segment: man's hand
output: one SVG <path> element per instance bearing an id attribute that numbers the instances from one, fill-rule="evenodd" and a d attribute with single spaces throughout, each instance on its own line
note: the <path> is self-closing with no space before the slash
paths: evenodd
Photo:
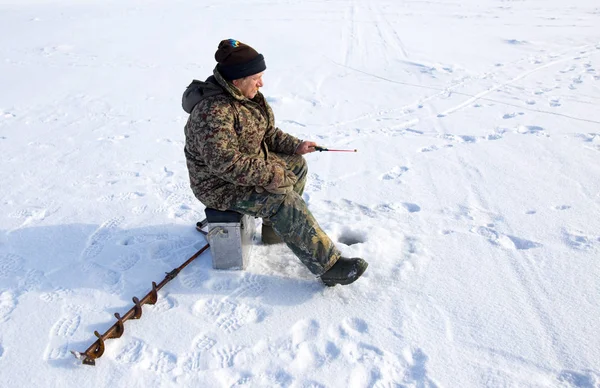
<path id="1" fill-rule="evenodd" d="M 308 153 L 315 152 L 315 147 L 318 145 L 314 142 L 310 141 L 303 141 L 297 148 L 295 152 L 296 154 L 303 155 Z"/>

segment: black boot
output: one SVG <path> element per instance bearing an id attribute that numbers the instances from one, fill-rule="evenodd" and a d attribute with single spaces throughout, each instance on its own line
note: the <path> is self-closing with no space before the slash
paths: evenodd
<path id="1" fill-rule="evenodd" d="M 283 243 L 283 241 L 275 232 L 271 225 L 263 223 L 262 225 L 261 234 L 261 241 L 266 245 L 270 245 Z"/>
<path id="2" fill-rule="evenodd" d="M 329 287 L 334 286 L 337 284 L 346 285 L 350 284 L 357 280 L 365 271 L 368 266 L 367 262 L 360 258 L 344 258 L 342 257 L 326 272 L 321 276 L 321 280 Z"/>

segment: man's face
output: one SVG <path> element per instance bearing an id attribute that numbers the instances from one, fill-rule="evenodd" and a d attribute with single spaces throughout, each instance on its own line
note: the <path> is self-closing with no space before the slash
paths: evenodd
<path id="1" fill-rule="evenodd" d="M 263 72 L 240 79 L 234 80 L 232 82 L 242 93 L 246 98 L 250 99 L 254 98 L 258 91 L 260 87 L 263 87 L 263 83 L 262 76 L 264 72 Z"/>

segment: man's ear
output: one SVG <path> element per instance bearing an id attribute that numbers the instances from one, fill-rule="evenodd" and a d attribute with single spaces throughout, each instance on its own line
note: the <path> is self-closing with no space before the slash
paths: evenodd
<path id="1" fill-rule="evenodd" d="M 231 81 L 234 86 L 239 87 L 240 83 L 241 83 L 241 79 L 235 79 Z"/>

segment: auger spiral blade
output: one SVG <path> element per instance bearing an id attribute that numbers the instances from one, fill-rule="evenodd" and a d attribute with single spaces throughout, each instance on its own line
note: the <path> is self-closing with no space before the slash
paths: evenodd
<path id="1" fill-rule="evenodd" d="M 94 335 L 98 338 L 86 351 L 82 353 L 72 350 L 71 353 L 85 365 L 95 365 L 95 360 L 103 355 L 105 350 L 105 340 L 119 338 L 123 335 L 125 329 L 124 322 L 130 319 L 140 319 L 142 315 L 142 306 L 145 304 L 156 304 L 158 297 L 158 291 L 174 278 L 183 269 L 206 250 L 209 248 L 209 244 L 206 245 L 179 267 L 168 273 L 160 284 L 153 282 L 151 291 L 141 299 L 133 297 L 134 306 L 123 316 L 118 313 L 113 314 L 118 321 L 103 334 L 95 330 Z"/>

